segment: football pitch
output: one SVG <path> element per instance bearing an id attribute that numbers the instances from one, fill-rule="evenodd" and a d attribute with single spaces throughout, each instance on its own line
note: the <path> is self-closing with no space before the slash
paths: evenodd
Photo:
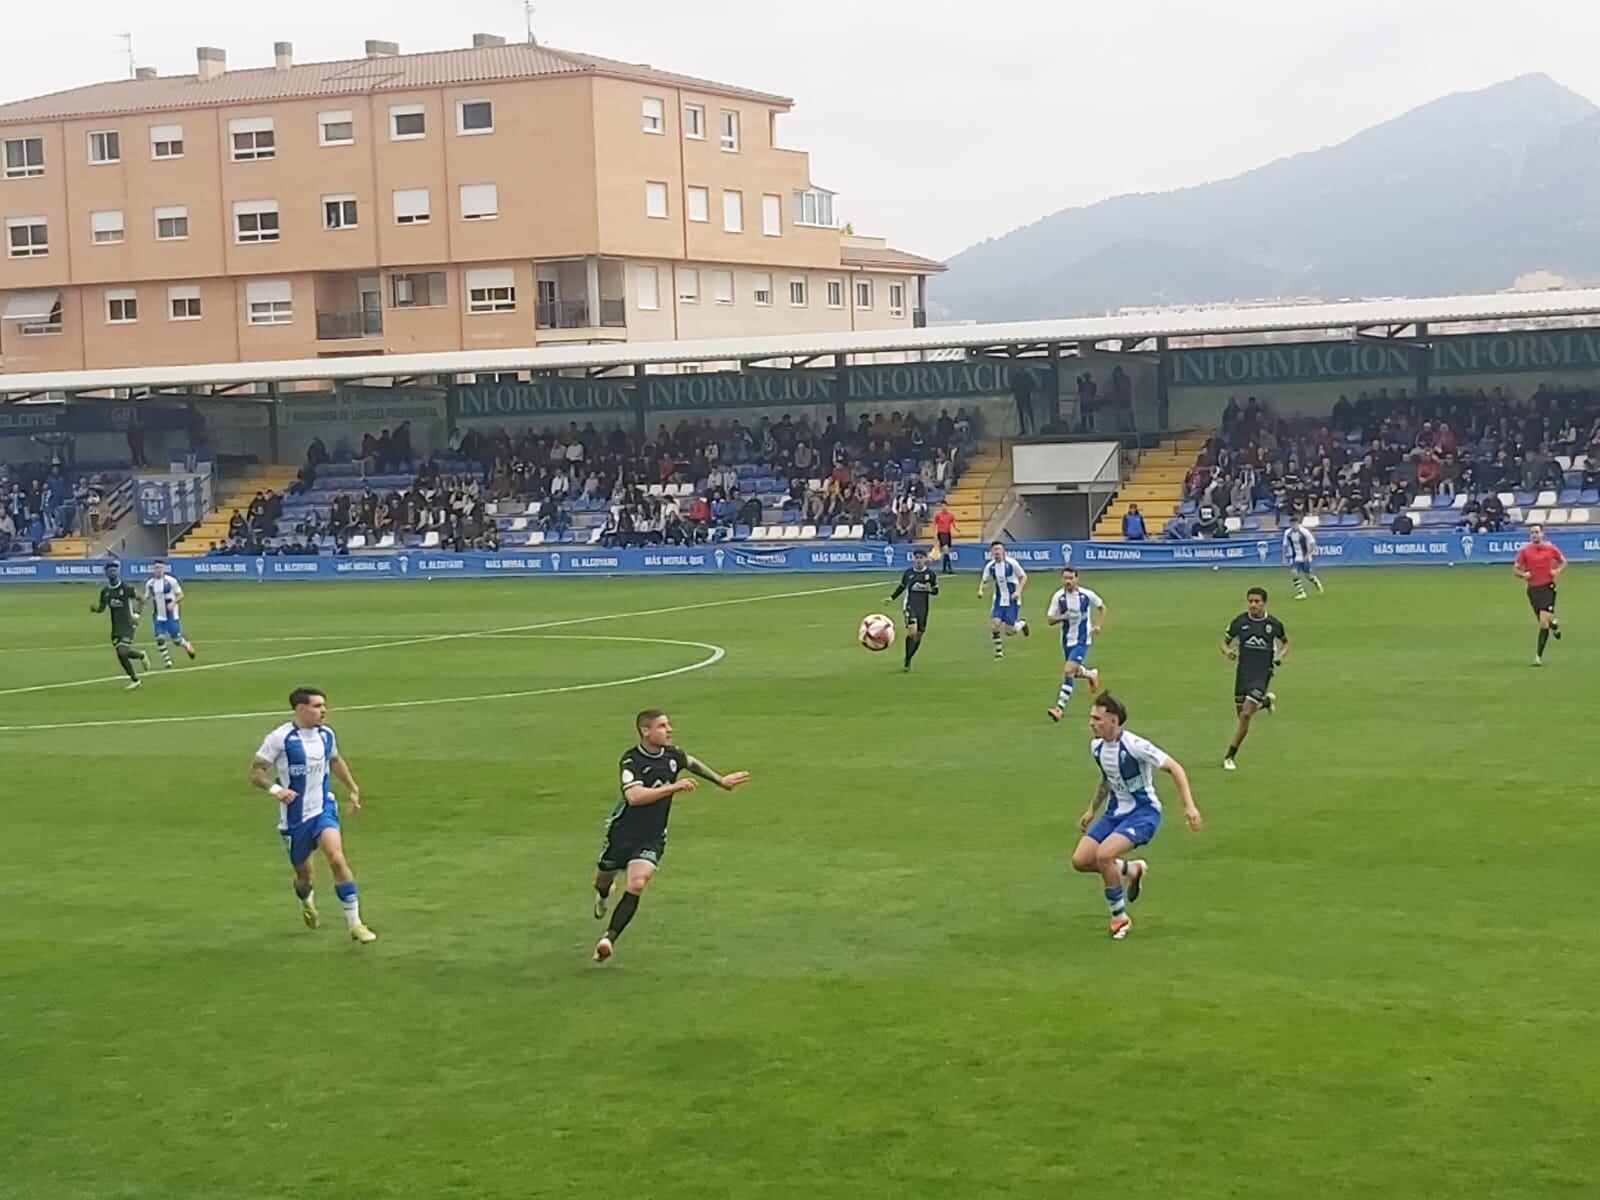
<path id="1" fill-rule="evenodd" d="M 913 671 L 854 644 L 856 621 L 887 603 L 891 581 L 842 576 L 190 586 L 182 618 L 202 657 L 124 692 L 92 587 L 8 587 L 0 605 L 0 1197 L 46 1198 L 821 1197 L 1593 1197 L 1600 1062 L 1594 881 L 1600 846 L 1595 777 L 1600 571 L 1576 566 L 1562 578 L 1566 637 L 1532 670 L 1534 622 L 1508 568 L 1330 570 L 1327 595 L 1292 603 L 1282 572 L 1089 573 L 1111 612 L 1091 659 L 1131 711 L 1129 726 L 1185 763 L 1207 825 L 1188 833 L 1169 777 L 1157 776 L 1167 812 L 1128 941 L 1109 941 L 1100 882 L 1065 865 L 1095 776 L 1081 685 L 1061 726 L 1050 724 L 1061 646 L 1039 617 L 1056 580 L 1036 571 L 1025 602 L 1040 628 L 993 662 L 972 572 L 947 580 Z M 319 863 L 320 931 L 301 926 L 270 798 L 246 786 L 246 767 L 298 683 L 322 687 L 366 809 L 342 820 L 374 946 L 353 946 Z M 667 858 L 610 964 L 593 964 L 592 870 L 637 708 L 666 708 L 684 748 L 719 769 L 755 775 L 733 795 L 705 785 L 675 803 Z M 1255 582 L 1267 585 L 1296 647 L 1231 776 L 1218 769 L 1232 726 L 1232 670 L 1215 645 Z"/>

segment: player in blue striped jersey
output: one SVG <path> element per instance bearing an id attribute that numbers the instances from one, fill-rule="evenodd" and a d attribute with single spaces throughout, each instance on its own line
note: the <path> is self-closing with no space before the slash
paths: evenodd
<path id="1" fill-rule="evenodd" d="M 268 733 L 249 766 L 249 783 L 271 794 L 280 805 L 278 827 L 294 873 L 293 888 L 302 905 L 303 920 L 309 928 L 318 928 L 319 916 L 314 901 L 312 851 L 320 849 L 333 874 L 336 893 L 345 915 L 351 939 L 362 944 L 376 941 L 378 936 L 362 923 L 354 875 L 344 855 L 337 803 L 328 779 L 333 775 L 345 786 L 353 813 L 361 811 L 361 790 L 338 748 L 334 733 L 325 723 L 327 708 L 325 694 L 318 688 L 301 686 L 289 694 L 293 718 Z"/>
<path id="2" fill-rule="evenodd" d="M 1283 535 L 1282 546 L 1284 560 L 1289 569 L 1296 600 L 1306 599 L 1305 581 L 1309 579 L 1319 594 L 1325 590 L 1318 576 L 1313 573 L 1312 564 L 1317 551 L 1317 542 L 1310 530 L 1304 527 L 1301 516 L 1295 515 Z"/>
<path id="3" fill-rule="evenodd" d="M 1109 931 L 1112 939 L 1122 940 L 1132 928 L 1126 905 L 1138 898 L 1149 867 L 1145 860 L 1125 858 L 1130 851 L 1151 841 L 1162 823 L 1162 807 L 1155 790 L 1153 772 L 1160 769 L 1170 773 L 1181 797 L 1188 828 L 1197 832 L 1204 824 L 1182 764 L 1148 741 L 1124 728 L 1128 710 L 1107 691 L 1096 697 L 1090 710 L 1091 753 L 1101 774 L 1093 799 L 1078 823 L 1083 833 L 1070 860 L 1075 871 L 1100 874 L 1110 916 Z"/>
<path id="4" fill-rule="evenodd" d="M 1063 675 L 1055 705 L 1046 710 L 1052 721 L 1059 722 L 1074 690 L 1074 679 L 1082 675 L 1093 694 L 1099 690 L 1099 671 L 1086 666 L 1086 661 L 1093 635 L 1101 632 L 1107 611 L 1103 600 L 1094 591 L 1079 586 L 1079 575 L 1074 567 L 1064 567 L 1061 572 L 1062 587 L 1054 594 L 1047 611 L 1048 624 L 1061 626 L 1064 662 Z"/>
<path id="5" fill-rule="evenodd" d="M 1020 617 L 1023 591 L 1027 581 L 1027 573 L 1016 560 L 1007 553 L 1004 543 L 998 540 L 991 543 L 989 550 L 989 561 L 985 564 L 980 580 L 978 592 L 980 598 L 985 595 L 988 585 L 992 582 L 995 588 L 990 612 L 990 630 L 995 659 L 1003 658 L 1002 636 L 1008 637 L 1018 633 L 1029 637 L 1029 629 L 1025 620 Z"/>
<path id="6" fill-rule="evenodd" d="M 183 634 L 180 622 L 179 607 L 184 598 L 183 589 L 176 579 L 168 574 L 168 565 L 165 560 L 157 559 L 152 564 L 150 577 L 145 584 L 145 597 L 151 608 L 154 637 L 166 670 L 174 666 L 169 641 L 182 647 L 192 661 L 196 656 L 196 648 Z"/>

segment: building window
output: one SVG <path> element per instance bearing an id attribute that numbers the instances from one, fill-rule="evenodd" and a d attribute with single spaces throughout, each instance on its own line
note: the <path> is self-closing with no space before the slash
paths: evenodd
<path id="1" fill-rule="evenodd" d="M 822 189 L 812 188 L 794 192 L 794 204 L 792 219 L 796 224 L 835 228 L 834 207 L 834 194 Z"/>
<path id="2" fill-rule="evenodd" d="M 828 279 L 826 286 L 827 305 L 831 308 L 840 308 L 844 307 L 845 291 L 845 282 L 841 279 Z"/>
<path id="3" fill-rule="evenodd" d="M 21 334 L 25 336 L 42 336 L 57 335 L 62 332 L 62 305 L 58 293 L 36 294 L 14 294 L 6 313 L 6 317 L 18 320 Z"/>
<path id="4" fill-rule="evenodd" d="M 241 244 L 279 241 L 279 216 L 277 202 L 273 201 L 243 201 L 234 203 L 235 241 Z"/>
<path id="5" fill-rule="evenodd" d="M 417 272 L 392 275 L 391 280 L 392 307 L 398 308 L 425 307 L 438 307 L 447 304 L 446 275 L 442 272 Z"/>
<path id="6" fill-rule="evenodd" d="M 808 296 L 807 280 L 803 277 L 792 277 L 789 282 L 789 302 L 791 306 L 800 307 L 807 306 Z"/>
<path id="7" fill-rule="evenodd" d="M 653 97 L 645 97 L 642 101 L 642 111 L 641 126 L 644 132 L 655 134 L 664 134 L 664 103 L 661 99 Z"/>
<path id="8" fill-rule="evenodd" d="M 292 323 L 292 286 L 290 280 L 255 280 L 246 283 L 247 320 L 250 325 L 271 325 Z"/>
<path id="9" fill-rule="evenodd" d="M 336 230 L 356 228 L 358 224 L 358 209 L 356 196 L 351 195 L 323 196 L 323 211 L 324 229 L 329 230 Z"/>
<path id="10" fill-rule="evenodd" d="M 668 208 L 667 184 L 660 182 L 646 182 L 645 187 L 646 215 L 651 218 L 668 218 Z"/>
<path id="11" fill-rule="evenodd" d="M 404 225 L 429 223 L 430 215 L 429 189 L 402 189 L 393 192 L 393 203 L 396 224 Z"/>
<path id="12" fill-rule="evenodd" d="M 90 213 L 90 225 L 93 244 L 102 245 L 121 244 L 124 240 L 125 233 L 123 212 L 119 211 L 99 211 Z"/>
<path id="13" fill-rule="evenodd" d="M 157 239 L 165 241 L 187 239 L 189 231 L 187 209 L 183 206 L 159 207 L 154 211 Z"/>
<path id="14" fill-rule="evenodd" d="M 723 151 L 734 152 L 739 151 L 739 115 L 737 111 L 731 110 L 722 110 L 720 114 L 720 146 Z"/>
<path id="15" fill-rule="evenodd" d="M 687 216 L 690 221 L 699 222 L 707 222 L 709 218 L 709 189 L 701 186 L 688 186 L 686 194 Z"/>
<path id="16" fill-rule="evenodd" d="M 782 228 L 781 205 L 781 197 L 777 195 L 767 194 L 762 197 L 762 219 L 763 235 L 768 236 L 781 236 Z"/>
<path id="17" fill-rule="evenodd" d="M 409 105 L 405 106 L 389 106 L 390 140 L 411 140 L 424 138 L 426 129 L 425 107 L 420 105 Z"/>
<path id="18" fill-rule="evenodd" d="M 498 199 L 497 184 L 461 184 L 460 192 L 461 219 L 471 221 L 492 219 L 498 217 Z"/>
<path id="19" fill-rule="evenodd" d="M 457 103 L 458 133 L 462 135 L 488 134 L 493 132 L 493 109 L 492 102 L 487 100 L 470 100 Z"/>
<path id="20" fill-rule="evenodd" d="M 4 143 L 4 176 L 8 179 L 42 176 L 44 172 L 44 162 L 42 138 L 27 138 L 7 139 Z"/>
<path id="21" fill-rule="evenodd" d="M 734 304 L 734 281 L 733 272 L 726 270 L 711 271 L 712 298 L 716 304 Z"/>
<path id="22" fill-rule="evenodd" d="M 693 268 L 677 268 L 676 273 L 676 286 L 678 301 L 686 303 L 697 303 L 699 296 L 699 283 L 698 270 Z"/>
<path id="23" fill-rule="evenodd" d="M 723 195 L 723 223 L 725 232 L 736 233 L 742 233 L 744 228 L 743 219 L 743 201 L 742 192 L 724 190 Z"/>
<path id="24" fill-rule="evenodd" d="M 685 137 L 697 140 L 705 140 L 705 108 L 700 105 L 685 105 L 683 111 L 683 128 Z"/>
<path id="25" fill-rule="evenodd" d="M 466 284 L 468 296 L 467 312 L 475 314 L 515 311 L 516 306 L 514 269 L 510 268 L 470 269 L 466 274 Z"/>
<path id="26" fill-rule="evenodd" d="M 770 272 L 757 272 L 754 276 L 754 303 L 759 306 L 770 306 L 773 302 L 773 289 L 772 276 Z"/>
<path id="27" fill-rule="evenodd" d="M 13 258 L 42 257 L 48 255 L 48 232 L 46 219 L 40 215 L 6 219 L 8 256 Z"/>
<path id="28" fill-rule="evenodd" d="M 138 305 L 136 293 L 132 290 L 106 291 L 106 322 L 112 324 L 124 324 L 135 323 L 138 319 Z"/>
<path id="29" fill-rule="evenodd" d="M 120 134 L 115 131 L 97 131 L 88 133 L 88 152 L 89 162 L 93 164 L 106 164 L 120 162 Z"/>
<path id="30" fill-rule="evenodd" d="M 150 127 L 151 158 L 158 160 L 182 158 L 184 154 L 184 131 L 182 125 L 156 125 Z"/>
<path id="31" fill-rule="evenodd" d="M 855 287 L 855 301 L 857 309 L 870 310 L 873 306 L 873 285 L 870 279 L 857 280 Z"/>
<path id="32" fill-rule="evenodd" d="M 894 317 L 903 317 L 905 310 L 905 285 L 901 283 L 889 283 L 888 288 L 888 306 L 890 315 Z"/>
<path id="33" fill-rule="evenodd" d="M 659 277 L 658 268 L 651 266 L 640 266 L 635 270 L 635 301 L 637 309 L 654 311 L 659 309 Z"/>
<path id="34" fill-rule="evenodd" d="M 319 146 L 335 146 L 350 145 L 354 143 L 353 112 L 345 110 L 318 113 Z"/>
<path id="35" fill-rule="evenodd" d="M 239 162 L 266 160 L 276 158 L 274 121 L 271 117 L 233 119 L 229 121 L 232 161 Z"/>
<path id="36" fill-rule="evenodd" d="M 169 312 L 169 319 L 175 321 L 199 320 L 202 314 L 200 290 L 198 286 L 174 286 L 168 288 Z"/>

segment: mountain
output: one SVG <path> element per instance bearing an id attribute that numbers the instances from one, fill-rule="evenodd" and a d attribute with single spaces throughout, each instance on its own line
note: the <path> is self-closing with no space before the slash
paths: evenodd
<path id="1" fill-rule="evenodd" d="M 1164 193 L 1125 195 L 1058 213 L 960 252 L 933 288 L 934 315 L 998 320 L 1077 315 L 1128 305 L 1320 296 L 1420 295 L 1499 290 L 1532 269 L 1600 280 L 1600 108 L 1544 75 L 1526 75 L 1474 92 L 1449 95 L 1366 130 L 1335 146 L 1284 158 L 1230 179 Z"/>

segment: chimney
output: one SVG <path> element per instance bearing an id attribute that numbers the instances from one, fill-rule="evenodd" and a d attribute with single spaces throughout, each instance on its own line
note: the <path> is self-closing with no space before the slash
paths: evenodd
<path id="1" fill-rule="evenodd" d="M 507 43 L 503 36 L 487 33 L 474 33 L 472 37 L 472 45 L 474 49 L 492 47 L 503 46 Z"/>
<path id="2" fill-rule="evenodd" d="M 225 73 L 225 51 L 214 47 L 198 47 L 197 52 L 197 78 L 202 82 L 214 79 Z"/>
<path id="3" fill-rule="evenodd" d="M 139 80 L 145 80 L 154 79 L 158 77 L 156 68 L 152 67 L 137 67 L 135 73 L 135 78 Z"/>
<path id="4" fill-rule="evenodd" d="M 365 55 L 367 59 L 374 59 L 398 56 L 399 52 L 398 42 L 369 39 L 365 43 Z"/>
<path id="5" fill-rule="evenodd" d="M 293 48 L 292 43 L 285 41 L 274 42 L 275 69 L 279 71 L 288 71 L 293 64 Z"/>

